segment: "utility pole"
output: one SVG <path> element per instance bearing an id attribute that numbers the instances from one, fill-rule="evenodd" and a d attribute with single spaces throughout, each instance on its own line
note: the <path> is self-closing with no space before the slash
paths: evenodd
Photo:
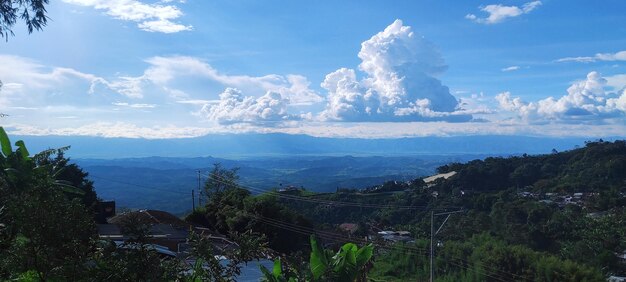
<path id="1" fill-rule="evenodd" d="M 434 211 L 431 211 L 431 228 L 430 251 L 430 282 L 434 282 L 434 239 L 435 235 L 439 233 L 445 224 L 452 214 L 457 213 L 464 212 L 464 210 L 457 210 L 459 211 L 445 212 L 435 214 Z M 441 215 L 447 215 L 447 216 L 439 228 L 435 231 L 434 230 L 434 217 Z"/>
<path id="2" fill-rule="evenodd" d="M 195 191 L 193 188 L 191 192 L 192 198 L 192 210 L 195 211 Z"/>
<path id="3" fill-rule="evenodd" d="M 434 280 L 434 249 L 433 245 L 434 237 L 434 211 L 431 211 L 431 224 L 430 253 L 430 282 L 433 282 Z"/>
<path id="4" fill-rule="evenodd" d="M 203 194 L 201 188 L 201 179 L 200 181 L 201 171 L 199 170 L 197 170 L 198 176 L 198 187 L 199 195 L 198 204 L 201 208 L 202 204 L 202 198 Z"/>

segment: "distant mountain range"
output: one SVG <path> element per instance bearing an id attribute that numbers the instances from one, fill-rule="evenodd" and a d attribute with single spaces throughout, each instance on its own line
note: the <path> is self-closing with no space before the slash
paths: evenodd
<path id="1" fill-rule="evenodd" d="M 159 156 L 178 157 L 199 157 L 214 156 L 235 159 L 262 156 L 285 156 L 304 155 L 315 156 L 326 155 L 339 156 L 348 154 L 358 156 L 373 156 L 377 155 L 390 156 L 475 154 L 506 155 L 527 153 L 532 154 L 548 153 L 553 149 L 560 151 L 583 145 L 590 138 L 576 137 L 557 138 L 553 137 L 504 136 L 466 136 L 444 137 L 425 137 L 385 139 L 329 138 L 274 133 L 276 134 L 239 134 L 209 135 L 201 137 L 178 139 L 140 139 L 66 136 L 16 136 L 11 139 L 23 139 L 31 151 L 35 152 L 46 149 L 71 145 L 68 156 L 83 158 L 121 158 Z"/>

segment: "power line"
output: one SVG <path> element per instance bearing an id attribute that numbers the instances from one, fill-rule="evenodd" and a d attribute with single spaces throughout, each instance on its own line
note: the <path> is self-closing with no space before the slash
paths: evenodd
<path id="1" fill-rule="evenodd" d="M 264 193 L 285 199 L 326 205 L 331 206 L 344 206 L 348 207 L 371 208 L 385 209 L 386 208 L 392 209 L 421 210 L 425 211 L 431 208 L 427 205 L 417 206 L 384 205 L 376 204 L 359 203 L 353 202 L 337 201 L 316 199 L 305 197 L 285 194 L 270 190 L 250 186 L 238 185 L 236 186 L 250 191 L 261 193 Z M 209 174 L 205 176 L 219 183 L 232 186 L 233 184 L 224 180 L 223 178 L 218 176 Z M 453 207 L 443 207 L 442 210 L 447 210 Z"/>
<path id="2" fill-rule="evenodd" d="M 275 219 L 268 218 L 257 215 L 252 216 L 269 225 L 306 235 L 314 234 L 326 239 L 330 239 L 334 241 L 357 241 L 361 243 L 372 243 L 379 247 L 390 250 L 398 250 L 398 248 L 377 244 L 364 240 L 342 236 L 338 234 L 334 233 L 316 230 L 312 228 L 297 225 Z M 428 206 L 407 206 L 385 205 L 364 204 L 360 203 L 312 199 L 300 196 L 283 194 L 272 190 L 268 190 L 249 186 L 238 185 L 238 187 L 253 191 L 274 195 L 280 198 L 328 205 L 360 207 L 381 208 L 410 209 L 417 209 L 424 210 Z M 499 269 L 490 268 L 485 265 L 478 262 L 470 262 L 461 258 L 453 257 L 449 255 L 442 255 L 445 257 L 479 266 L 483 269 L 492 271 L 490 275 L 489 273 L 482 274 L 491 277 L 500 281 L 509 281 L 509 279 L 503 279 L 501 275 L 505 274 L 511 277 L 516 277 L 525 280 L 529 280 L 522 276 Z M 402 249 L 418 255 L 423 255 L 427 253 L 426 249 L 405 246 Z M 234 185 L 230 182 L 223 181 L 223 178 L 213 175 L 205 175 L 210 179 L 222 184 L 229 185 Z M 448 207 L 443 210 L 448 210 L 452 207 Z M 474 271 L 472 268 L 470 271 Z M 496 275 L 500 277 L 494 277 Z"/>
<path id="3" fill-rule="evenodd" d="M 311 228 L 257 215 L 251 215 L 265 224 L 300 234 L 307 235 L 313 234 L 323 239 L 339 242 L 354 242 L 364 244 L 370 243 L 382 249 L 404 251 L 417 255 L 426 256 L 428 252 L 425 248 L 393 245 L 389 246 L 369 241 L 361 240 L 344 236 L 334 233 L 321 231 Z M 510 281 L 512 277 L 520 278 L 523 280 L 530 280 L 526 278 L 513 273 L 498 269 L 490 268 L 478 262 L 471 262 L 460 258 L 447 255 L 442 255 L 452 261 L 448 261 L 450 263 L 469 270 L 495 279 L 499 281 Z M 472 264 L 481 267 L 484 271 L 484 273 L 479 272 L 471 268 L 465 266 L 459 263 Z M 453 261 L 457 261 L 457 263 L 451 262 Z"/>
<path id="4" fill-rule="evenodd" d="M 407 247 L 403 248 L 399 246 L 394 245 L 390 246 L 369 241 L 361 240 L 354 238 L 347 237 L 337 234 L 326 233 L 315 230 L 309 228 L 293 226 L 288 223 L 283 223 L 269 220 L 265 219 L 266 220 L 260 219 L 259 221 L 265 224 L 297 233 L 305 235 L 315 235 L 323 239 L 329 240 L 337 242 L 354 242 L 362 244 L 371 244 L 383 249 L 392 250 L 408 250 L 415 254 L 421 255 L 425 256 L 427 252 L 424 250 L 408 248 Z"/>

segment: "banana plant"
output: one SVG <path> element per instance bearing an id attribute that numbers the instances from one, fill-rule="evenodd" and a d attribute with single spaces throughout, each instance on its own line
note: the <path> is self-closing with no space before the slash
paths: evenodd
<path id="1" fill-rule="evenodd" d="M 57 179 L 64 168 L 58 167 L 51 163 L 43 164 L 43 160 L 47 160 L 51 155 L 60 153 L 70 148 L 66 147 L 55 149 L 49 149 L 41 152 L 31 157 L 29 152 L 23 140 L 15 141 L 16 150 L 14 151 L 9 138 L 4 128 L 0 126 L 0 166 L 3 170 L 0 172 L 8 184 L 13 183 L 13 188 L 18 187 L 20 183 L 33 183 L 30 178 L 37 174 L 47 174 L 51 178 L 52 185 L 68 193 L 78 194 L 83 195 L 83 191 L 73 186 L 67 181 Z"/>
<path id="2" fill-rule="evenodd" d="M 292 277 L 287 277 L 287 276 L 282 270 L 281 262 L 280 258 L 274 261 L 274 264 L 271 272 L 265 267 L 262 265 L 260 265 L 260 268 L 264 276 L 264 281 L 271 282 L 296 282 L 297 280 L 296 278 Z"/>
<path id="3" fill-rule="evenodd" d="M 337 253 L 333 254 L 331 250 L 326 250 L 319 246 L 313 234 L 310 239 L 312 250 L 310 258 L 310 268 L 315 280 L 329 280 L 347 282 L 362 281 L 366 281 L 366 274 L 369 269 L 369 263 L 373 254 L 373 245 L 369 244 L 361 248 L 352 243 L 347 243 L 341 247 Z"/>
<path id="4" fill-rule="evenodd" d="M 309 264 L 311 273 L 311 277 L 313 281 L 359 282 L 367 280 L 366 275 L 370 268 L 370 263 L 373 253 L 373 248 L 372 243 L 360 248 L 352 243 L 347 243 L 340 248 L 338 252 L 322 248 L 318 243 L 313 234 L 310 238 L 311 247 L 311 251 Z M 298 281 L 294 277 L 290 277 L 282 271 L 280 259 L 275 260 L 272 272 L 263 266 L 259 266 L 264 275 L 264 281 L 275 282 L 287 282 Z"/>

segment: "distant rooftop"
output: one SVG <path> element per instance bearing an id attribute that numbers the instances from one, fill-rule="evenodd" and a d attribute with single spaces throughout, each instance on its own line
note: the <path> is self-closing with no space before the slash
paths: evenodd
<path id="1" fill-rule="evenodd" d="M 424 178 L 424 182 L 427 183 L 433 182 L 438 179 L 441 178 L 447 179 L 450 177 L 454 176 L 457 172 L 455 171 L 451 171 L 451 172 L 440 174 L 435 175 Z"/>

